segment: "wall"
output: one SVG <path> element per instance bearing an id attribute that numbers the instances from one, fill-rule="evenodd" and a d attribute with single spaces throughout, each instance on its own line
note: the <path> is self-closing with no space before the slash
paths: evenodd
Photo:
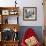
<path id="1" fill-rule="evenodd" d="M 24 25 L 29 26 L 43 26 L 43 11 L 42 0 L 33 0 L 35 1 L 30 0 L 26 0 L 21 2 L 23 3 L 21 5 L 24 7 L 37 7 L 37 21 L 24 21 L 22 15 L 23 15 L 23 11 L 21 9 L 20 13 L 21 11 L 21 15 L 19 16 L 21 16 L 20 21 L 21 19 L 20 23 L 22 26 L 26 26 Z M 25 3 L 24 4 L 24 2 L 25 2 Z M 23 8 L 22 7 L 22 9 L 23 9 Z"/>
<path id="2" fill-rule="evenodd" d="M 18 0 L 17 1 L 18 4 L 17 5 L 19 8 L 19 16 L 20 14 L 19 19 L 20 21 L 19 22 L 20 26 L 43 26 L 44 22 L 43 23 L 44 18 L 43 13 L 43 9 L 42 2 L 44 1 L 40 0 L 32 0 L 34 1 L 30 0 L 23 0 L 25 1 L 21 0 L 20 1 Z M 37 7 L 37 21 L 24 21 L 23 18 L 23 7 Z M 6 6 L 5 7 L 9 6 L 7 7 L 11 6 L 15 6 L 15 5 L 14 1 L 16 0 L 8 0 L 10 1 L 6 0 L 0 0 L 0 6 L 2 7 Z"/>

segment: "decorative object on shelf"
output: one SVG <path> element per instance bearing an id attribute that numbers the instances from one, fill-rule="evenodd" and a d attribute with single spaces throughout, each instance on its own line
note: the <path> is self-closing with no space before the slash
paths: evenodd
<path id="1" fill-rule="evenodd" d="M 16 28 L 14 28 L 14 32 L 17 32 Z"/>
<path id="2" fill-rule="evenodd" d="M 27 21 L 29 21 L 29 20 L 33 21 L 37 20 L 37 8 L 35 7 L 24 7 L 23 10 L 23 19 Z"/>
<path id="3" fill-rule="evenodd" d="M 12 31 L 16 32 L 14 34 L 14 41 L 17 40 L 18 40 L 18 33 L 16 28 L 14 26 L 14 30 Z"/>
<path id="4" fill-rule="evenodd" d="M 12 40 L 12 30 L 9 28 L 5 28 L 2 32 L 2 40 L 6 41 L 11 40 Z"/>
<path id="5" fill-rule="evenodd" d="M 0 7 L 0 15 L 18 15 L 18 7 Z"/>
<path id="6" fill-rule="evenodd" d="M 18 32 L 14 32 L 13 40 L 16 41 L 14 40 L 19 40 L 18 36 Z"/>
<path id="7" fill-rule="evenodd" d="M 3 17 L 2 20 L 2 24 L 8 24 L 8 16 L 5 15 L 1 16 Z"/>
<path id="8" fill-rule="evenodd" d="M 8 24 L 8 19 L 9 18 L 5 19 L 5 24 Z"/>
<path id="9" fill-rule="evenodd" d="M 2 40 L 7 41 L 11 40 L 14 41 L 18 40 L 18 32 L 14 32 L 13 30 L 9 28 L 5 28 L 2 32 Z"/>
<path id="10" fill-rule="evenodd" d="M 9 10 L 2 10 L 2 15 L 9 15 Z"/>
<path id="11" fill-rule="evenodd" d="M 15 10 L 10 10 L 9 14 L 12 15 L 17 15 L 18 12 Z"/>

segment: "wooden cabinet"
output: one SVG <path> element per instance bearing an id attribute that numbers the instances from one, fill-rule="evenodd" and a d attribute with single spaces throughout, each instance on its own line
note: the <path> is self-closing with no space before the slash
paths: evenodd
<path id="1" fill-rule="evenodd" d="M 18 14 L 18 7 L 15 8 L 15 7 L 0 7 L 0 32 L 2 33 L 0 35 L 1 35 L 1 38 L 0 39 L 2 40 L 0 41 L 0 46 L 18 46 L 18 41 L 19 39 L 18 39 L 18 36 L 17 36 L 19 31 L 19 22 L 18 22 L 18 16 L 20 15 Z M 11 34 L 11 32 L 13 33 Z M 7 35 L 6 37 L 5 35 Z M 11 37 L 11 39 L 9 39 Z M 5 34 L 6 33 L 6 34 Z M 4 35 L 4 36 L 3 35 Z M 3 37 L 2 36 L 3 36 Z M 16 38 L 17 37 L 17 38 Z"/>

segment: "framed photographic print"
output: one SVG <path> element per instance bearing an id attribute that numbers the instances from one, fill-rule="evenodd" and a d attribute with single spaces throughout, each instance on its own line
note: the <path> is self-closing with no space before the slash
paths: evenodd
<path id="1" fill-rule="evenodd" d="M 29 21 L 29 20 L 34 21 L 38 20 L 37 19 L 37 8 L 35 7 L 24 7 L 23 10 L 23 19 Z"/>
<path id="2" fill-rule="evenodd" d="M 2 10 L 2 15 L 9 15 L 9 10 Z"/>

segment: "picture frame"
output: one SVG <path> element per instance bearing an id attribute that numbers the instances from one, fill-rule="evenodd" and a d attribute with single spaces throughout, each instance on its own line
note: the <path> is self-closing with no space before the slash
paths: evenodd
<path id="1" fill-rule="evenodd" d="M 37 19 L 37 8 L 35 7 L 24 7 L 23 10 L 23 20 L 28 21 L 36 21 Z"/>
<path id="2" fill-rule="evenodd" d="M 9 10 L 2 10 L 2 15 L 9 15 Z"/>

